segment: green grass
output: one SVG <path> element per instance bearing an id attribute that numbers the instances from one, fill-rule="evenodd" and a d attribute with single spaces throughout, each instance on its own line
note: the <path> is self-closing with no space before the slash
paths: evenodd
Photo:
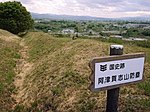
<path id="1" fill-rule="evenodd" d="M 150 107 L 150 99 L 144 99 L 140 101 L 140 106 L 141 104 L 144 108 L 147 107 L 149 111 Z"/>
<path id="2" fill-rule="evenodd" d="M 85 111 L 89 109 L 91 110 L 92 109 L 93 101 L 86 102 L 86 104 L 83 103 L 85 103 L 83 99 L 92 95 L 92 93 L 88 90 L 89 82 L 88 78 L 90 73 L 90 68 L 89 70 L 88 64 L 92 57 L 101 56 L 106 55 L 106 49 L 107 51 L 108 44 L 104 44 L 96 41 L 95 40 L 83 39 L 72 40 L 71 38 L 54 38 L 47 34 L 36 32 L 38 33 L 32 32 L 31 32 L 24 37 L 26 42 L 29 47 L 30 51 L 28 52 L 29 54 L 29 59 L 30 61 L 35 63 L 34 69 L 31 73 L 27 75 L 24 86 L 25 90 L 26 88 L 26 93 L 28 97 L 25 100 L 29 103 L 31 98 L 32 98 L 36 101 L 35 105 L 31 108 L 35 107 L 42 111 L 46 108 L 48 108 L 50 112 L 51 111 L 75 111 L 87 109 Z M 82 102 L 81 99 L 81 94 L 86 93 L 89 92 L 89 96 L 83 96 Z M 100 50 L 100 52 L 95 52 L 95 48 Z M 31 88 L 29 87 L 29 83 L 33 87 Z M 41 100 L 45 98 L 46 96 L 47 100 Z M 43 106 L 41 107 L 41 109 L 39 105 Z M 48 107 L 46 105 L 50 105 Z M 53 108 L 50 108 L 49 107 L 50 106 Z M 95 45 L 92 47 L 90 46 Z M 39 94 L 39 96 L 36 95 Z M 74 99 L 74 101 L 71 100 Z M 95 108 L 97 107 L 96 105 Z"/>
<path id="3" fill-rule="evenodd" d="M 138 84 L 138 87 L 143 90 L 144 90 L 144 93 L 149 96 L 150 96 L 150 80 L 148 80 L 140 84 Z"/>
<path id="4" fill-rule="evenodd" d="M 34 36 L 34 33 L 31 33 L 27 35 L 23 38 L 26 38 L 27 45 L 28 45 L 33 49 L 29 51 L 30 56 L 30 60 L 38 60 L 38 59 L 42 57 L 40 56 L 46 55 L 52 52 L 54 52 L 63 46 L 67 40 L 65 39 L 56 39 L 49 36 L 45 34 L 41 33 L 37 33 L 36 37 L 34 38 L 35 34 Z M 33 44 L 33 38 L 35 41 Z"/>
<path id="5" fill-rule="evenodd" d="M 124 44 L 124 41 L 122 39 L 114 38 L 104 39 L 106 38 L 101 38 L 99 39 L 103 42 L 113 43 L 118 44 Z"/>
<path id="6" fill-rule="evenodd" d="M 130 93 L 131 94 L 128 94 L 123 100 L 122 98 L 122 102 L 121 100 L 122 104 L 125 104 L 120 106 L 125 106 L 121 108 L 123 109 L 120 109 L 121 112 L 149 112 L 150 108 L 150 99 L 148 98 L 141 97 L 137 95 L 134 95 Z"/>
<path id="7" fill-rule="evenodd" d="M 0 39 L 0 111 L 2 112 L 6 112 L 10 110 L 11 110 L 12 105 L 14 104 L 14 100 L 11 98 L 11 94 L 12 94 L 15 88 L 15 86 L 13 85 L 14 75 L 15 77 L 14 67 L 16 66 L 16 62 L 15 60 L 21 57 L 19 56 L 18 52 L 19 48 L 19 44 L 16 42 L 7 41 Z"/>

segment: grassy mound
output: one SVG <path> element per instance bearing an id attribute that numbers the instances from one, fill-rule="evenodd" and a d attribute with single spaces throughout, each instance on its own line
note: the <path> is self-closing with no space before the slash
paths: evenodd
<path id="1" fill-rule="evenodd" d="M 22 98 L 22 104 L 25 106 L 19 105 L 16 107 L 16 111 L 42 111 L 46 112 L 47 111 L 52 112 L 50 111 L 63 112 L 79 112 L 104 111 L 105 109 L 106 92 L 104 91 L 96 93 L 89 92 L 88 86 L 90 85 L 89 77 L 91 72 L 88 66 L 89 61 L 94 57 L 104 56 L 109 55 L 109 44 L 107 43 L 101 42 L 97 40 L 87 39 L 81 39 L 73 40 L 69 38 L 54 38 L 47 34 L 38 32 L 31 32 L 24 36 L 26 44 L 29 46 L 29 61 L 34 62 L 34 67 L 32 72 L 27 74 L 23 87 L 24 94 Z M 146 69 L 145 73 L 145 77 L 146 81 L 138 85 L 132 85 L 121 88 L 121 95 L 119 103 L 120 107 L 120 111 L 137 111 L 137 109 L 140 111 L 148 111 L 150 105 L 149 98 L 150 100 L 149 93 L 149 86 L 150 86 L 149 82 L 150 64 L 150 59 L 148 54 L 147 56 Z M 150 54 L 150 49 L 143 48 L 135 46 L 124 45 L 125 47 L 125 53 L 141 52 L 142 51 L 147 52 L 145 53 Z"/>
<path id="2" fill-rule="evenodd" d="M 15 74 L 14 68 L 15 68 L 16 63 L 16 59 L 18 59 L 20 57 L 18 53 L 19 49 L 19 42 L 18 38 L 19 38 L 8 32 L 3 30 L 0 30 L 0 112 L 6 112 L 10 110 L 15 102 L 14 103 L 14 99 L 11 96 L 14 90 L 15 90 L 15 86 L 13 85 L 13 81 Z"/>
<path id="3" fill-rule="evenodd" d="M 11 42 L 17 42 L 19 39 L 19 37 L 5 30 L 0 29 L 0 39 Z"/>

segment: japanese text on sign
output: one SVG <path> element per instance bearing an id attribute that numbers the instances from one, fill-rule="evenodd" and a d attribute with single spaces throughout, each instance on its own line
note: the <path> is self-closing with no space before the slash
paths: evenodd
<path id="1" fill-rule="evenodd" d="M 123 60 L 107 62 L 97 63 L 95 65 L 95 88 L 104 87 L 117 84 L 129 82 L 134 81 L 141 80 L 142 78 L 143 70 L 144 58 L 139 58 L 137 59 L 133 59 Z"/>
<path id="2" fill-rule="evenodd" d="M 105 89 L 109 88 L 109 89 L 119 85 L 123 85 L 124 84 L 138 82 L 142 80 L 143 78 L 144 63 L 145 59 L 145 54 L 140 53 L 138 54 L 134 54 L 118 56 L 111 57 L 96 58 L 91 61 L 91 67 L 93 71 L 91 76 L 91 80 L 92 82 L 90 88 L 91 86 L 91 90 L 98 90 Z"/>

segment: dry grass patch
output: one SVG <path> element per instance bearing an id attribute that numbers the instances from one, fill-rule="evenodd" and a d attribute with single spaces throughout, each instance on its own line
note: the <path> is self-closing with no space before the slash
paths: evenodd
<path id="1" fill-rule="evenodd" d="M 19 37 L 5 30 L 0 29 L 0 39 L 5 40 L 3 41 L 13 42 L 17 42 L 21 39 Z"/>

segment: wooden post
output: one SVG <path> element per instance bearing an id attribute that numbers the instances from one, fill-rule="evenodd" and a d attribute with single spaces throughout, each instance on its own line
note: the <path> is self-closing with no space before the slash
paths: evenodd
<path id="1" fill-rule="evenodd" d="M 108 90 L 107 91 L 107 99 L 106 112 L 118 112 L 118 105 L 119 91 L 120 88 L 119 87 L 117 88 L 112 89 Z M 110 55 L 122 55 L 123 53 L 123 46 L 121 45 L 111 45 L 110 50 Z"/>

